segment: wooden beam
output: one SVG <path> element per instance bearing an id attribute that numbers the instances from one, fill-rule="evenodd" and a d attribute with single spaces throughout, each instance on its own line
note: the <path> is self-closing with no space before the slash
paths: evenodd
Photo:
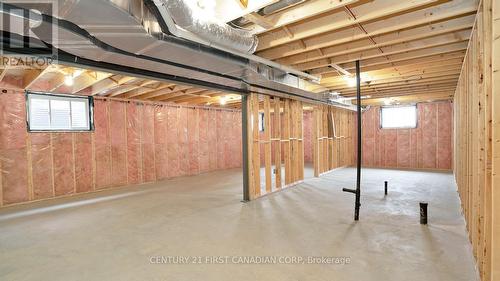
<path id="1" fill-rule="evenodd" d="M 382 64 L 380 64 L 362 67 L 362 73 L 385 70 L 386 71 L 394 71 L 398 72 L 404 69 L 408 69 L 412 68 L 419 69 L 425 69 L 429 64 L 434 66 L 439 64 L 443 65 L 458 64 L 463 64 L 463 52 L 459 52 L 451 55 L 438 55 L 434 56 L 408 60 L 396 62 L 389 62 Z M 318 68 L 310 72 L 316 75 L 320 75 L 324 78 L 337 76 L 338 73 L 335 69 L 327 67 L 322 68 Z"/>
<path id="2" fill-rule="evenodd" d="M 320 130 L 320 121 L 321 111 L 322 105 L 318 105 L 313 107 L 313 112 L 312 137 L 312 141 L 311 141 L 313 149 L 313 163 L 314 175 L 315 177 L 319 177 L 321 172 L 320 171 Z"/>
<path id="3" fill-rule="evenodd" d="M 271 21 L 255 12 L 253 12 L 242 17 L 254 23 L 267 30 L 273 28 L 275 24 Z"/>
<path id="4" fill-rule="evenodd" d="M 400 94 L 420 92 L 427 92 L 437 90 L 443 90 L 454 91 L 457 84 L 457 80 L 445 83 L 432 84 L 414 85 L 402 86 L 398 86 L 387 88 L 379 88 L 362 90 L 363 95 L 370 95 L 373 97 L 380 95 L 385 95 L 393 93 Z M 349 97 L 353 97 L 356 95 L 351 92 L 349 93 L 343 93 L 342 96 Z"/>
<path id="5" fill-rule="evenodd" d="M 491 57 L 493 58 L 492 67 L 492 105 L 493 137 L 492 158 L 492 174 L 493 176 L 491 188 L 492 193 L 491 208 L 491 258 L 490 264 L 491 266 L 491 276 L 492 280 L 500 280 L 500 191 L 498 187 L 500 186 L 500 98 L 497 96 L 500 91 L 500 3 L 497 1 L 484 1 L 491 3 L 484 9 L 486 13 L 492 13 L 492 21 L 490 21 L 491 17 L 486 17 L 486 33 L 492 24 L 493 36 L 486 39 L 488 40 L 492 39 L 492 52 Z M 491 11 L 487 9 L 491 7 Z M 486 44 L 490 43 L 486 40 Z"/>
<path id="6" fill-rule="evenodd" d="M 268 193 L 272 192 L 272 173 L 271 175 L 272 168 L 271 139 L 271 130 L 270 97 L 266 95 L 264 98 L 264 130 L 263 134 L 264 148 L 265 174 L 266 192 Z"/>
<path id="7" fill-rule="evenodd" d="M 432 37 L 421 39 L 406 43 L 399 43 L 381 48 L 383 52 L 382 54 L 378 48 L 375 48 L 358 52 L 345 53 L 335 56 L 294 65 L 294 68 L 304 71 L 327 66 L 333 63 L 338 64 L 349 62 L 351 62 L 362 59 L 362 60 L 396 54 L 423 49 L 455 44 L 459 45 L 459 43 L 468 41 L 470 34 L 470 30 L 465 30 L 450 34 L 444 34 Z M 462 43 L 466 45 L 468 43 Z"/>
<path id="8" fill-rule="evenodd" d="M 283 124 L 283 137 L 285 141 L 283 144 L 283 149 L 285 169 L 285 186 L 290 185 L 293 180 L 292 176 L 291 151 L 291 145 L 290 141 L 291 135 L 290 127 L 291 125 L 290 100 L 285 98 L 284 102 L 283 119 L 284 117 Z"/>
<path id="9" fill-rule="evenodd" d="M 442 66 L 436 66 L 429 68 L 423 69 L 407 70 L 399 72 L 377 71 L 367 72 L 367 76 L 371 77 L 370 85 L 372 85 L 384 83 L 401 80 L 416 80 L 421 79 L 424 77 L 430 77 L 445 76 L 460 73 L 460 64 L 453 64 L 455 65 Z M 321 85 L 325 87 L 330 87 L 334 89 L 350 88 L 347 82 L 344 78 L 340 77 L 332 77 L 326 78 L 321 80 Z M 363 82 L 363 86 L 367 83 Z"/>
<path id="10" fill-rule="evenodd" d="M 273 117 L 273 129 L 274 133 L 273 137 L 276 141 L 274 142 L 275 150 L 274 160 L 275 170 L 275 181 L 277 190 L 282 188 L 282 177 L 281 164 L 282 160 L 281 149 L 281 139 L 282 141 L 281 132 L 281 102 L 279 97 L 273 97 L 273 106 L 274 112 Z"/>
<path id="11" fill-rule="evenodd" d="M 245 199 L 252 200 L 256 198 L 256 190 L 255 179 L 254 158 L 254 129 L 253 122 L 254 110 L 253 106 L 254 106 L 252 94 L 250 94 L 244 98 L 245 105 L 246 111 L 243 111 L 242 120 L 244 122 L 246 118 L 246 145 L 242 145 L 244 150 L 246 146 L 246 151 L 242 152 L 246 154 L 246 161 L 243 166 L 247 168 L 246 171 L 248 175 L 248 181 L 244 183 L 248 186 L 248 193 L 243 195 Z M 245 157 L 243 157 L 243 161 L 245 161 Z M 245 139 L 242 140 L 245 141 Z"/>
<path id="12" fill-rule="evenodd" d="M 177 91 L 177 89 L 175 93 L 171 94 L 173 96 L 163 101 L 172 102 L 188 102 L 193 99 L 197 100 L 201 97 L 206 98 L 211 98 L 211 94 L 209 96 L 210 90 L 199 88 L 188 88 L 190 89 L 185 89 Z"/>
<path id="13" fill-rule="evenodd" d="M 189 92 L 198 92 L 203 90 L 192 86 L 182 85 L 174 85 L 172 90 L 171 88 L 170 92 L 168 89 L 161 90 L 156 93 L 147 94 L 150 95 L 152 100 L 159 101 L 164 101 L 168 102 L 178 100 L 179 98 L 183 98 L 184 95 L 189 95 Z"/>
<path id="14" fill-rule="evenodd" d="M 260 166 L 261 168 L 260 157 L 260 147 L 259 124 L 259 98 L 258 94 L 251 93 L 249 97 L 251 100 L 252 105 L 251 108 L 251 118 L 249 118 L 252 122 L 250 126 L 253 130 L 251 132 L 253 136 L 253 143 L 249 144 L 253 146 L 251 160 L 252 158 L 253 180 L 254 198 L 260 197 L 261 195 Z"/>
<path id="15" fill-rule="evenodd" d="M 334 0 L 326 2 L 322 0 L 312 0 L 284 10 L 265 17 L 266 21 L 273 23 L 272 27 L 265 27 L 257 23 L 256 25 L 252 25 L 246 28 L 252 30 L 255 34 L 261 33 L 267 31 L 272 28 L 276 28 L 284 26 L 313 17 L 320 14 L 329 12 L 339 8 L 343 6 L 357 2 L 359 0 Z"/>
<path id="16" fill-rule="evenodd" d="M 117 91 L 117 92 L 121 93 L 115 97 L 121 98 L 130 99 L 135 97 L 138 96 L 149 93 L 169 87 L 171 87 L 175 84 L 164 83 L 162 82 L 149 80 L 141 83 L 138 85 L 131 85 L 128 87 L 126 87 L 125 91 L 121 90 Z"/>
<path id="17" fill-rule="evenodd" d="M 71 94 L 75 94 L 88 87 L 90 87 L 98 82 L 108 78 L 112 76 L 114 74 L 110 73 L 96 71 L 92 71 L 90 72 L 85 72 L 80 75 L 74 79 L 74 83 L 72 87 L 71 88 Z"/>
<path id="18" fill-rule="evenodd" d="M 142 81 L 139 83 L 137 85 L 135 80 L 134 84 L 126 85 L 116 88 L 111 92 L 106 96 L 112 97 L 116 97 L 131 98 L 144 94 L 148 91 L 155 88 L 151 85 L 157 84 L 161 84 L 160 82 L 153 80 L 145 80 L 147 81 Z"/>
<path id="19" fill-rule="evenodd" d="M 27 89 L 31 86 L 32 86 L 34 82 L 36 82 L 39 77 L 43 74 L 45 73 L 45 69 L 49 68 L 48 67 L 42 70 L 40 69 L 33 69 L 25 70 L 25 71 L 22 78 L 22 85 L 23 89 Z"/>
<path id="20" fill-rule="evenodd" d="M 353 20 L 346 16 L 342 10 L 335 13 L 322 16 L 309 20 L 297 25 L 288 27 L 294 35 L 294 40 L 298 40 L 354 25 L 365 22 L 374 20 L 378 18 L 383 18 L 388 16 L 433 3 L 438 2 L 434 0 L 420 0 L 408 1 L 387 0 L 379 2 L 370 2 L 353 8 L 354 12 L 359 15 L 357 19 Z M 276 31 L 264 34 L 260 37 L 260 41 L 258 49 L 259 51 L 273 47 L 289 43 L 290 39 L 280 31 Z"/>
<path id="21" fill-rule="evenodd" d="M 402 90 L 406 88 L 412 87 L 416 87 L 449 85 L 456 85 L 458 78 L 458 70 L 457 74 L 449 76 L 443 77 L 436 77 L 423 79 L 419 79 L 413 80 L 414 79 L 404 80 L 399 80 L 401 81 L 393 80 L 392 82 L 372 84 L 368 85 L 363 85 L 362 88 L 363 93 L 376 92 L 382 90 L 398 90 L 398 89 Z M 336 91 L 344 95 L 350 96 L 354 96 L 356 93 L 355 89 L 349 88 L 336 88 L 335 92 Z M 452 87 L 455 88 L 455 86 Z"/>
<path id="22" fill-rule="evenodd" d="M 77 94 L 85 94 L 93 96 L 100 94 L 106 94 L 117 88 L 118 88 L 122 85 L 133 82 L 138 80 L 138 78 L 132 77 L 127 76 L 113 75 L 90 86 L 77 92 Z"/>
<path id="23" fill-rule="evenodd" d="M 465 55 L 465 50 L 453 52 L 435 54 L 431 53 L 427 56 L 416 58 L 395 59 L 394 61 L 391 57 L 384 58 L 385 62 L 380 63 L 374 62 L 370 64 L 370 61 L 363 61 L 364 65 L 361 69 L 362 72 L 372 71 L 386 68 L 397 67 L 416 64 L 419 62 L 423 63 L 428 62 L 446 61 L 452 59 L 463 59 Z M 350 63 L 342 65 L 346 70 L 352 69 Z"/>
<path id="24" fill-rule="evenodd" d="M 352 30 L 349 35 L 344 31 L 337 32 L 333 32 L 333 35 L 321 35 L 321 37 L 326 37 L 329 39 L 322 41 L 318 37 L 302 39 L 308 47 L 306 51 L 301 50 L 296 42 L 257 53 L 269 59 L 277 60 L 283 64 L 296 64 L 335 55 L 344 51 L 361 51 L 368 48 L 388 46 L 407 41 L 412 41 L 429 37 L 458 31 L 472 27 L 475 17 L 473 14 L 465 14 L 465 16 L 456 18 L 445 18 L 445 20 L 437 22 L 431 21 L 423 25 L 408 26 L 400 22 L 395 22 L 393 26 L 389 24 L 379 27 L 385 31 L 390 28 L 390 32 L 385 32 L 381 33 L 375 32 L 367 34 Z M 352 34 L 360 34 L 359 38 L 353 38 Z M 405 29 L 396 29 L 397 26 L 405 26 Z M 322 55 L 315 50 L 322 48 Z M 342 33 L 346 33 L 344 38 Z"/>
<path id="25" fill-rule="evenodd" d="M 450 92 L 434 93 L 427 94 L 421 95 L 405 95 L 391 98 L 396 102 L 403 104 L 408 103 L 423 102 L 427 102 L 443 100 L 448 100 L 452 99 L 453 91 L 448 91 Z M 378 98 L 376 99 L 370 99 L 362 100 L 362 105 L 384 105 L 387 98 Z"/>

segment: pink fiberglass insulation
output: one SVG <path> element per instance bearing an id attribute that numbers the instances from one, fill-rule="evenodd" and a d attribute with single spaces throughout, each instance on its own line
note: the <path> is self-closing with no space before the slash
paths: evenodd
<path id="1" fill-rule="evenodd" d="M 111 186 L 111 150 L 109 132 L 109 123 L 108 102 L 104 100 L 95 100 L 94 105 L 95 146 L 96 180 L 96 189 L 106 188 Z"/>
<path id="2" fill-rule="evenodd" d="M 179 117 L 178 122 L 178 147 L 179 167 L 180 175 L 183 176 L 188 175 L 189 171 L 189 158 L 188 135 L 188 119 L 187 113 L 188 115 L 188 109 L 184 107 L 179 108 L 178 117 Z"/>
<path id="3" fill-rule="evenodd" d="M 439 103 L 437 109 L 438 126 L 437 153 L 437 167 L 440 169 L 450 169 L 452 165 L 452 143 L 448 140 L 452 139 L 452 130 L 453 126 L 452 121 L 452 103 Z"/>
<path id="4" fill-rule="evenodd" d="M 406 130 L 402 129 L 404 130 L 398 130 L 397 133 L 397 167 L 409 168 L 411 160 L 410 156 L 410 140 L 411 142 L 410 134 L 410 130 Z"/>
<path id="5" fill-rule="evenodd" d="M 313 125 L 312 112 L 304 112 L 303 117 L 303 132 L 304 154 L 304 159 L 305 163 L 312 163 L 313 161 L 313 156 L 312 135 L 312 127 Z"/>
<path id="6" fill-rule="evenodd" d="M 143 172 L 143 178 L 144 182 L 153 182 L 156 180 L 155 169 L 155 161 L 154 138 L 154 106 L 146 105 L 142 105 L 143 109 L 142 124 L 142 140 Z"/>
<path id="7" fill-rule="evenodd" d="M 362 152 L 363 150 L 362 159 L 364 165 L 370 166 L 374 165 L 375 154 L 377 151 L 375 141 L 375 133 L 373 132 L 377 130 L 377 128 L 370 125 L 373 124 L 375 111 L 369 111 L 363 115 L 364 121 L 362 124 L 362 131 L 363 139 Z"/>
<path id="8" fill-rule="evenodd" d="M 178 176 L 241 166 L 241 112 L 237 111 L 164 105 L 155 105 L 96 98 L 94 102 L 94 132 L 78 132 L 28 133 L 26 126 L 25 97 L 23 92 L 0 94 L 0 126 L 2 130 L 0 137 L 0 175 L 3 206 L 31 200 L 42 199 L 130 184 L 149 182 Z"/>
<path id="9" fill-rule="evenodd" d="M 127 185 L 127 143 L 126 108 L 126 103 L 119 101 L 109 101 L 110 125 L 109 129 L 111 149 L 111 185 L 116 186 Z"/>
<path id="10" fill-rule="evenodd" d="M 187 108 L 188 120 L 188 138 L 189 160 L 189 166 L 188 175 L 194 175 L 199 173 L 199 148 L 198 150 L 199 142 L 198 117 L 198 108 Z"/>
<path id="11" fill-rule="evenodd" d="M 236 124 L 237 122 L 237 130 L 236 135 L 238 150 L 238 155 L 237 160 L 238 158 L 238 163 L 237 167 L 242 167 L 242 151 L 243 153 L 242 144 L 242 113 L 237 111 L 238 112 L 234 112 L 237 114 Z"/>
<path id="12" fill-rule="evenodd" d="M 140 127 L 141 125 L 138 112 L 138 107 L 136 103 L 131 102 L 127 104 L 127 108 L 126 112 L 127 116 L 127 167 L 128 183 L 133 184 L 142 183 L 142 163 L 141 144 Z"/>
<path id="13" fill-rule="evenodd" d="M 375 143 L 374 138 L 368 138 L 364 140 L 362 148 L 363 153 L 362 154 L 362 160 L 364 164 L 365 165 L 370 166 L 374 165 L 374 154 L 376 150 L 375 147 Z"/>
<path id="14" fill-rule="evenodd" d="M 232 158 L 233 162 L 231 167 L 233 168 L 237 168 L 241 166 L 242 151 L 241 146 L 241 136 L 242 132 L 241 125 L 241 113 L 239 112 L 234 112 L 232 113 L 233 117 L 232 124 L 233 132 L 231 135 L 232 140 L 231 147 L 233 149 Z"/>
<path id="15" fill-rule="evenodd" d="M 209 154 L 210 144 L 208 141 L 209 124 L 208 115 L 209 111 L 206 109 L 199 109 L 199 123 L 198 121 L 199 131 L 199 169 L 201 173 L 209 171 L 210 167 L 209 158 Z"/>
<path id="16" fill-rule="evenodd" d="M 73 134 L 61 133 L 52 133 L 53 159 L 53 163 L 54 183 L 55 195 L 58 196 L 70 194 L 75 192 L 74 169 L 73 138 Z"/>
<path id="17" fill-rule="evenodd" d="M 26 126 L 25 98 L 23 94 L 19 93 L 0 94 L 0 102 L 1 106 L 0 117 L 1 122 L 0 147 L 0 164 L 3 193 L 3 204 L 9 204 L 21 202 L 29 200 L 28 177 L 27 149 L 26 140 L 27 129 Z"/>
<path id="18" fill-rule="evenodd" d="M 225 128 L 227 133 L 223 138 L 222 148 L 222 152 L 224 156 L 223 168 L 221 169 L 226 169 L 231 168 L 232 158 L 232 152 L 230 148 L 231 142 L 232 142 L 231 135 L 232 116 L 230 112 L 221 112 L 223 122 L 222 123 L 223 128 Z"/>
<path id="19" fill-rule="evenodd" d="M 54 196 L 53 175 L 52 154 L 51 137 L 51 133 L 34 133 L 30 135 L 31 141 L 31 155 L 32 159 L 31 163 L 32 175 L 32 180 L 34 199 L 39 199 L 48 198 Z"/>
<path id="20" fill-rule="evenodd" d="M 436 111 L 437 107 L 436 104 L 421 104 L 422 110 L 422 116 L 423 120 L 422 129 L 423 147 L 422 145 L 423 159 L 422 168 L 436 168 L 436 164 L 437 133 L 437 128 Z"/>
<path id="21" fill-rule="evenodd" d="M 168 115 L 166 106 L 159 105 L 154 107 L 155 111 L 155 122 L 154 127 L 155 135 L 154 133 L 155 143 L 155 160 L 156 176 L 157 180 L 160 180 L 168 178 L 168 166 L 167 131 L 167 115 Z"/>
<path id="22" fill-rule="evenodd" d="M 180 175 L 178 148 L 178 107 L 167 107 L 167 120 L 168 124 L 167 131 L 167 144 L 168 166 L 168 177 L 176 177 Z"/>
<path id="23" fill-rule="evenodd" d="M 418 145 L 419 145 L 418 141 L 419 137 L 418 139 L 419 130 L 410 130 L 410 160 L 409 167 L 418 167 Z"/>
<path id="24" fill-rule="evenodd" d="M 222 129 L 225 128 L 224 124 L 224 117 L 219 109 L 216 112 L 216 126 L 217 138 L 215 144 L 215 148 L 217 152 L 217 169 L 224 169 L 225 165 L 225 156 L 224 149 L 225 135 L 225 131 Z"/>
<path id="25" fill-rule="evenodd" d="M 74 136 L 74 156 L 75 174 L 76 192 L 87 192 L 93 190 L 93 173 L 92 168 L 93 162 L 88 160 L 92 158 L 92 138 L 91 134 L 85 133 L 76 133 Z"/>
<path id="26" fill-rule="evenodd" d="M 384 148 L 385 166 L 390 167 L 397 167 L 397 131 L 395 130 L 388 130 L 384 132 L 384 143 L 385 147 Z"/>
<path id="27" fill-rule="evenodd" d="M 422 103 L 417 105 L 418 115 L 417 128 L 413 129 L 380 129 L 380 107 L 373 106 L 367 111 L 363 113 L 363 165 L 367 166 L 384 167 L 417 168 L 446 169 L 451 169 L 452 155 L 452 104 L 449 102 L 436 102 L 432 103 Z"/>
<path id="28" fill-rule="evenodd" d="M 218 158 L 217 151 L 217 129 L 218 131 L 217 122 L 217 110 L 210 109 L 208 114 L 209 120 L 208 126 L 210 127 L 208 134 L 208 140 L 210 144 L 209 156 L 209 160 L 210 170 L 217 170 L 217 156 Z"/>

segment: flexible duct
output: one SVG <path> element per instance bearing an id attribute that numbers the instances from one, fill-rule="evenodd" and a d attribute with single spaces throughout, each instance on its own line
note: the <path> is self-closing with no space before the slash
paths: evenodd
<path id="1" fill-rule="evenodd" d="M 152 0 L 146 1 L 145 1 L 154 5 L 158 11 L 161 18 L 168 28 L 168 32 L 175 36 L 212 47 L 230 53 L 234 53 L 238 56 L 251 60 L 253 62 L 257 62 L 276 69 L 285 73 L 289 73 L 297 76 L 317 83 L 320 81 L 320 77 L 315 76 L 292 68 L 249 53 L 236 50 L 222 45 L 218 42 L 209 41 L 192 32 L 180 27 L 176 24 L 173 16 L 171 15 L 172 11 L 168 9 L 167 4 L 164 4 L 170 0 Z M 186 22 L 183 23 L 187 24 L 186 20 L 184 16 L 179 17 Z M 178 1 L 182 2 L 182 0 L 172 0 L 174 1 Z"/>
<path id="2" fill-rule="evenodd" d="M 207 17 L 204 10 L 191 1 L 175 0 L 154 0 L 155 4 L 164 6 L 174 23 L 178 26 L 194 34 L 205 41 L 209 42 L 210 44 L 222 46 L 229 49 L 244 53 L 251 54 L 256 50 L 258 44 L 258 40 L 256 36 L 245 30 L 234 28 L 224 23 L 219 22 L 215 19 Z"/>

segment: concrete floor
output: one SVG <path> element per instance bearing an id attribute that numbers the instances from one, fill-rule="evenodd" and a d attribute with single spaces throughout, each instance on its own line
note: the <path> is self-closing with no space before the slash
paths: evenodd
<path id="1" fill-rule="evenodd" d="M 354 196 L 340 191 L 342 187 L 354 186 L 355 170 L 348 168 L 339 170 L 319 178 L 308 179 L 302 184 L 249 203 L 241 203 L 241 174 L 239 170 L 222 171 L 188 178 L 181 178 L 161 183 L 91 194 L 76 198 L 55 200 L 0 210 L 0 280 L 228 280 L 319 281 L 413 280 L 466 281 L 477 280 L 473 259 L 451 174 L 426 172 L 365 169 L 363 175 L 363 189 L 361 221 L 354 223 L 352 219 Z M 289 264 L 294 257 L 296 262 L 307 261 L 308 256 L 345 257 L 350 259 L 350 264 Z M 430 202 L 428 227 L 419 225 L 418 203 L 421 199 Z M 242 264 L 242 257 L 273 256 L 264 264 Z M 190 257 L 188 264 L 169 264 L 168 256 Z M 214 264 L 215 260 L 206 260 L 207 257 L 228 256 L 228 263 Z M 389 180 L 389 195 L 384 199 L 383 180 Z M 255 258 L 251 262 L 263 262 Z"/>

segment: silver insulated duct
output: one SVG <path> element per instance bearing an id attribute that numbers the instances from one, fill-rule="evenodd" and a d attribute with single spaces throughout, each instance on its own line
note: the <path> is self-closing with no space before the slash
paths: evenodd
<path id="1" fill-rule="evenodd" d="M 216 19 L 206 15 L 204 10 L 197 5 L 197 1 L 189 0 L 154 0 L 155 6 L 163 6 L 174 23 L 179 27 L 194 34 L 194 35 L 207 42 L 211 45 L 220 46 L 240 52 L 250 54 L 254 53 L 257 47 L 258 43 L 257 37 L 246 30 L 234 28 L 222 22 L 218 22 Z M 170 30 L 171 25 L 168 26 Z M 175 34 L 176 31 L 171 32 Z"/>

